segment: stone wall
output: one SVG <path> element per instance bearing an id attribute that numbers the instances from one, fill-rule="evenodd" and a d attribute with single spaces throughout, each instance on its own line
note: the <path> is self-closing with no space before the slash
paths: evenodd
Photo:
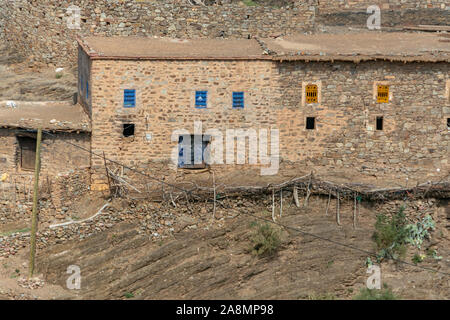
<path id="1" fill-rule="evenodd" d="M 354 25 L 365 27 L 367 19 L 366 9 L 369 5 L 379 4 L 382 10 L 382 26 L 393 26 L 409 24 L 448 24 L 450 11 L 446 0 L 416 0 L 412 1 L 392 0 L 357 0 L 321 1 L 315 0 L 297 1 L 289 6 L 283 7 L 264 6 L 260 5 L 248 6 L 240 2 L 221 3 L 207 6 L 193 6 L 182 0 L 160 0 L 146 1 L 124 0 L 73 0 L 69 2 L 50 0 L 0 0 L 0 37 L 10 46 L 29 58 L 31 62 L 43 62 L 58 65 L 73 64 L 76 60 L 76 36 L 97 35 L 112 36 L 116 35 L 165 36 L 181 38 L 213 37 L 224 37 L 245 38 L 257 36 L 266 37 L 275 34 L 290 34 L 315 30 L 316 24 L 335 25 Z M 71 16 L 66 10 L 71 4 L 81 8 L 81 24 L 79 30 L 69 29 L 67 23 Z"/>
<path id="2" fill-rule="evenodd" d="M 67 143 L 76 144 L 85 148 L 90 148 L 90 134 L 84 133 L 55 133 L 53 137 L 44 135 L 42 142 L 41 157 L 41 171 L 43 175 L 56 175 L 61 172 L 66 172 L 78 168 L 89 167 L 90 163 L 90 155 Z M 16 135 L 20 133 L 13 129 L 0 129 L 0 174 L 6 173 L 10 174 L 27 174 L 32 175 L 32 172 L 28 172 L 21 170 L 19 163 L 19 155 L 20 151 Z"/>
<path id="3" fill-rule="evenodd" d="M 448 25 L 450 18 L 450 6 L 447 0 L 417 0 L 413 1 L 391 0 L 334 0 L 332 1 L 320 1 L 316 13 L 316 18 L 315 22 L 317 25 L 340 26 L 355 26 L 365 28 L 369 14 L 367 14 L 367 8 L 372 5 L 378 5 L 381 10 L 381 27 L 400 27 L 408 25 Z"/>
<path id="4" fill-rule="evenodd" d="M 448 91 L 449 65 L 445 63 L 407 63 L 367 62 L 356 64 L 347 62 L 321 63 L 256 61 L 121 61 L 93 60 L 92 72 L 93 116 L 92 121 L 92 148 L 95 153 L 105 151 L 108 157 L 134 167 L 164 162 L 166 170 L 171 169 L 171 156 L 177 145 L 177 139 L 172 139 L 172 132 L 183 128 L 193 134 L 194 121 L 202 121 L 203 130 L 219 129 L 225 137 L 227 129 L 268 129 L 275 128 L 280 130 L 280 153 L 282 160 L 295 163 L 300 167 L 310 166 L 319 171 L 344 169 L 397 178 L 437 176 L 449 170 L 449 133 L 446 120 L 450 115 Z M 304 103 L 303 85 L 311 82 L 320 84 L 320 103 L 311 105 Z M 376 104 L 374 87 L 378 82 L 390 84 L 392 99 L 389 104 Z M 137 93 L 137 108 L 123 108 L 123 90 L 135 88 Z M 208 90 L 208 108 L 196 109 L 194 105 L 195 90 Z M 245 91 L 245 109 L 232 109 L 232 91 Z M 92 161 L 93 181 L 104 180 L 103 163 L 100 158 Z M 123 123 L 135 123 L 134 137 L 123 137 Z M 306 130 L 305 117 L 316 117 L 316 130 Z M 384 116 L 384 131 L 375 130 L 376 116 Z M 150 141 L 145 140 L 148 133 L 152 136 Z"/>
<path id="5" fill-rule="evenodd" d="M 370 5 L 378 5 L 383 10 L 396 10 L 419 9 L 428 9 L 432 8 L 445 10 L 450 8 L 449 4 L 447 0 L 406 0 L 408 1 L 400 0 L 331 0 L 333 1 L 320 0 L 318 6 L 318 11 L 321 13 L 328 13 L 345 10 L 352 11 L 365 11 Z"/>
<path id="6" fill-rule="evenodd" d="M 92 107 L 94 111 L 92 117 L 92 152 L 105 152 L 107 157 L 133 167 L 150 162 L 168 162 L 164 170 L 169 169 L 172 151 L 177 147 L 178 137 L 171 142 L 172 131 L 183 129 L 192 132 L 194 128 L 194 121 L 203 121 L 203 130 L 214 129 L 225 130 L 229 128 L 269 128 L 276 118 L 277 110 L 273 106 L 278 93 L 274 84 L 273 77 L 276 73 L 276 63 L 261 61 L 158 61 L 112 61 L 94 60 L 92 64 Z M 198 109 L 194 107 L 195 90 L 208 90 L 208 109 Z M 136 89 L 136 108 L 123 108 L 123 89 Z M 232 108 L 232 91 L 245 91 L 245 110 Z M 93 176 L 93 180 L 105 179 L 102 171 L 103 159 L 93 159 L 92 168 L 101 174 Z M 135 137 L 123 137 L 123 126 L 127 123 L 135 123 Z M 152 134 L 151 142 L 146 140 L 146 133 Z M 120 74 L 121 78 L 114 75 Z"/>
<path id="7" fill-rule="evenodd" d="M 286 127 L 281 143 L 289 159 L 313 166 L 325 166 L 332 169 L 341 167 L 380 174 L 389 174 L 400 177 L 417 176 L 427 177 L 449 171 L 450 133 L 447 128 L 447 119 L 450 115 L 448 91 L 449 65 L 445 63 L 430 64 L 418 63 L 388 63 L 380 61 L 356 64 L 348 62 L 325 63 L 282 63 L 279 68 L 282 96 L 282 100 L 287 107 L 278 123 Z M 300 86 L 301 81 L 310 82 L 319 82 L 321 86 L 321 103 L 316 105 L 302 105 L 302 92 Z M 376 103 L 376 84 L 389 84 L 391 99 L 387 104 Z M 305 130 L 305 118 L 309 116 L 316 117 L 317 130 Z M 384 127 L 382 131 L 376 130 L 376 116 L 382 116 L 384 120 Z"/>
<path id="8" fill-rule="evenodd" d="M 42 61 L 59 65 L 76 62 L 76 36 L 93 34 L 110 36 L 115 35 L 166 36 L 182 38 L 211 37 L 229 37 L 246 38 L 250 36 L 266 37 L 274 33 L 288 34 L 302 32 L 313 27 L 315 11 L 315 0 L 301 1 L 288 8 L 278 8 L 259 6 L 250 6 L 236 3 L 206 6 L 191 6 L 184 1 L 170 0 L 159 0 L 144 2 L 129 0 L 74 0 L 69 2 L 50 0 L 19 0 L 15 1 L 1 0 L 0 22 L 5 25 L 4 38 L 9 45 L 17 49 L 25 55 L 30 56 L 31 61 Z M 67 9 L 71 4 L 81 8 L 81 30 L 73 30 L 66 27 L 69 16 Z"/>

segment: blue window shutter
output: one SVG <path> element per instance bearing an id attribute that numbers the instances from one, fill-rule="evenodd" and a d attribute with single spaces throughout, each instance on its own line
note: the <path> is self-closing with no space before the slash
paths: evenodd
<path id="1" fill-rule="evenodd" d="M 195 98 L 195 107 L 198 108 L 206 108 L 207 106 L 207 91 L 196 91 Z"/>
<path id="2" fill-rule="evenodd" d="M 135 107 L 136 105 L 136 90 L 134 89 L 125 89 L 124 92 L 124 107 L 129 108 Z"/>
<path id="3" fill-rule="evenodd" d="M 233 108 L 244 108 L 244 92 L 233 92 L 232 101 L 233 99 L 232 104 Z"/>
<path id="4" fill-rule="evenodd" d="M 89 83 L 90 82 L 86 81 L 86 99 L 89 99 Z"/>

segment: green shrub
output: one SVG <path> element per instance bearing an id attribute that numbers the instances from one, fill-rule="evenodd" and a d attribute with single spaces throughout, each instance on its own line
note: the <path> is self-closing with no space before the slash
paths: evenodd
<path id="1" fill-rule="evenodd" d="M 275 253 L 278 249 L 281 243 L 280 236 L 280 232 L 272 226 L 267 223 L 260 225 L 256 225 L 257 231 L 251 236 L 252 245 L 251 249 L 252 253 L 258 256 L 269 256 Z"/>
<path id="2" fill-rule="evenodd" d="M 369 289 L 366 287 L 361 289 L 359 293 L 352 299 L 356 300 L 395 300 L 399 299 L 386 284 L 384 284 L 382 289 Z"/>
<path id="3" fill-rule="evenodd" d="M 407 235 L 406 242 L 420 249 L 422 244 L 424 240 L 430 238 L 430 231 L 435 229 L 435 223 L 431 217 L 428 215 L 420 221 L 415 224 L 410 224 L 406 226 Z"/>
<path id="4" fill-rule="evenodd" d="M 376 244 L 377 250 L 378 252 L 377 257 L 378 263 L 385 258 L 392 258 L 397 259 L 404 256 L 406 252 L 406 246 L 408 231 L 406 227 L 406 218 L 404 212 L 404 207 L 401 207 L 398 213 L 397 213 L 391 217 L 389 217 L 384 214 L 377 215 L 377 220 L 375 224 L 375 231 L 372 238 Z"/>
<path id="5" fill-rule="evenodd" d="M 337 297 L 332 293 L 324 293 L 322 294 L 311 294 L 307 296 L 307 300 L 337 300 Z"/>
<path id="6" fill-rule="evenodd" d="M 422 262 L 424 258 L 420 255 L 419 254 L 415 254 L 412 259 L 412 262 L 415 264 L 421 263 Z"/>
<path id="7" fill-rule="evenodd" d="M 243 0 L 243 3 L 248 6 L 256 6 L 259 4 L 255 2 L 256 1 L 250 0 Z"/>
<path id="8" fill-rule="evenodd" d="M 55 78 L 58 79 L 62 78 L 63 76 L 63 74 L 61 73 L 56 73 Z"/>
<path id="9" fill-rule="evenodd" d="M 128 299 L 134 298 L 134 294 L 129 292 L 128 292 L 124 294 L 124 297 Z"/>

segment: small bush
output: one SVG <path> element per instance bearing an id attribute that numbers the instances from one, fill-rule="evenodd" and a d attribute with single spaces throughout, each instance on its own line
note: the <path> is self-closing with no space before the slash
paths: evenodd
<path id="1" fill-rule="evenodd" d="M 312 294 L 307 296 L 307 300 L 337 300 L 337 298 L 334 294 L 330 293 L 325 293 L 321 294 Z"/>
<path id="2" fill-rule="evenodd" d="M 404 207 L 401 207 L 398 213 L 390 217 L 383 214 L 378 214 L 375 226 L 375 231 L 372 238 L 375 241 L 378 253 L 377 260 L 380 261 L 386 258 L 392 258 L 397 259 L 404 256 L 407 248 L 406 245 L 408 233 L 406 219 L 404 212 Z"/>
<path id="3" fill-rule="evenodd" d="M 272 226 L 267 223 L 262 225 L 256 225 L 257 229 L 253 236 L 251 237 L 252 245 L 251 250 L 254 255 L 261 256 L 269 256 L 274 254 L 278 249 L 281 243 L 280 236 L 280 232 Z"/>
<path id="4" fill-rule="evenodd" d="M 352 299 L 357 300 L 398 300 L 398 298 L 386 284 L 384 284 L 383 289 L 377 290 L 379 289 L 369 289 L 366 287 L 361 289 L 359 293 Z"/>
<path id="5" fill-rule="evenodd" d="M 128 292 L 124 294 L 124 297 L 128 299 L 134 298 L 134 294 L 129 292 Z"/>
<path id="6" fill-rule="evenodd" d="M 423 262 L 426 257 L 426 255 L 424 254 L 415 254 L 412 259 L 412 261 L 415 265 L 416 264 Z"/>
<path id="7" fill-rule="evenodd" d="M 59 79 L 63 77 L 63 74 L 61 73 L 57 73 L 55 76 L 56 79 Z"/>

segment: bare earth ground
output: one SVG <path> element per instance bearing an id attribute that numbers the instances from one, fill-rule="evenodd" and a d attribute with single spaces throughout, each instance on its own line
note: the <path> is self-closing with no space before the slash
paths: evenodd
<path id="1" fill-rule="evenodd" d="M 259 258 L 249 252 L 250 238 L 254 231 L 250 224 L 258 220 L 248 214 L 271 219 L 270 204 L 242 199 L 224 203 L 225 208 L 219 209 L 215 220 L 211 218 L 211 212 L 204 212 L 202 204 L 195 206 L 195 215 L 180 214 L 172 226 L 176 231 L 169 237 L 153 241 L 135 224 L 126 222 L 120 223 L 108 230 L 81 241 L 70 241 L 39 251 L 37 261 L 38 273 L 45 282 L 42 288 L 31 290 L 19 286 L 17 280 L 27 272 L 28 249 L 22 249 L 16 257 L 0 260 L 0 299 L 125 299 L 125 295 L 138 299 L 320 299 L 324 298 L 351 299 L 367 281 L 365 262 L 366 254 L 346 248 L 287 229 L 282 230 L 282 247 L 274 257 Z M 361 208 L 356 231 L 352 227 L 352 203 L 342 204 L 341 226 L 336 225 L 334 213 L 335 207 L 331 205 L 329 215 L 325 217 L 326 198 L 312 197 L 308 208 L 296 208 L 289 198 L 285 200 L 282 218 L 276 219 L 280 223 L 366 250 L 373 251 L 372 233 L 378 206 Z M 450 278 L 442 275 L 410 266 L 382 263 L 382 281 L 386 283 L 403 299 L 450 299 Z M 443 258 L 440 262 L 429 258 L 419 265 L 446 272 L 450 270 L 449 206 L 443 202 L 432 214 L 438 227 L 425 247 L 434 246 Z M 81 268 L 81 290 L 66 290 L 67 268 L 72 264 Z M 410 249 L 405 260 L 410 262 L 415 250 Z M 123 203 L 116 200 L 111 206 L 119 208 Z"/>
<path id="2" fill-rule="evenodd" d="M 44 67 L 35 65 L 31 66 L 18 54 L 9 50 L 5 46 L 0 43 L 0 73 L 1 77 L 0 86 L 0 100 L 44 101 L 71 100 L 77 89 L 75 69 L 67 69 L 63 70 L 61 79 L 56 77 L 55 68 Z"/>

